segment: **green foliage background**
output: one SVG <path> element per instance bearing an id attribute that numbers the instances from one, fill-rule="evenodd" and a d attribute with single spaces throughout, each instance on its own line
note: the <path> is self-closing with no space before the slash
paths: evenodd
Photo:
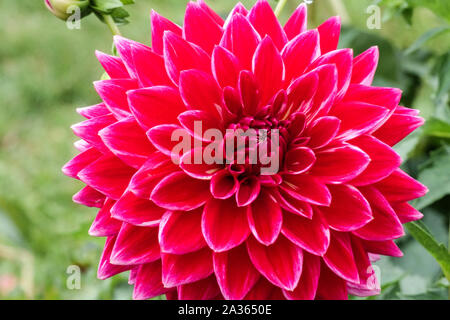
<path id="1" fill-rule="evenodd" d="M 63 176 L 59 168 L 76 153 L 70 142 L 76 141 L 69 127 L 82 119 L 75 112 L 76 107 L 94 104 L 99 100 L 91 84 L 103 74 L 94 56 L 94 49 L 111 52 L 111 38 L 106 27 L 92 15 L 82 20 L 81 30 L 70 30 L 46 10 L 43 1 L 0 1 L 0 299 L 130 299 L 131 291 L 124 275 L 105 281 L 97 280 L 95 274 L 104 240 L 88 237 L 87 232 L 96 212 L 72 203 L 71 198 L 83 185 Z M 374 44 L 380 47 L 381 61 L 374 85 L 399 87 L 404 91 L 403 104 L 419 109 L 428 122 L 425 126 L 396 147 L 405 161 L 404 168 L 429 187 L 431 193 L 413 204 L 425 213 L 424 224 L 409 225 L 409 230 L 419 241 L 409 235 L 398 242 L 406 255 L 399 259 L 382 258 L 377 264 L 380 268 L 383 290 L 378 299 L 446 299 L 448 295 L 448 282 L 441 271 L 450 265 L 448 250 L 442 243 L 448 243 L 450 200 L 450 112 L 449 101 L 450 79 L 450 6 L 448 0 L 317 0 L 310 7 L 310 24 L 314 27 L 331 15 L 340 14 L 345 23 L 340 46 L 354 48 L 356 55 Z M 127 6 L 132 23 L 121 28 L 125 36 L 146 43 L 150 42 L 149 12 L 151 8 L 181 24 L 186 0 L 138 0 L 135 5 Z M 380 30 L 369 30 L 366 25 L 368 5 L 381 5 L 383 18 Z M 81 290 L 69 290 L 66 285 L 69 265 L 81 266 Z M 235 3 L 229 0 L 209 0 L 209 4 L 225 17 Z M 283 20 L 297 6 L 300 0 L 290 0 L 283 13 Z M 248 0 L 243 4 L 250 6 L 254 1 Z"/>

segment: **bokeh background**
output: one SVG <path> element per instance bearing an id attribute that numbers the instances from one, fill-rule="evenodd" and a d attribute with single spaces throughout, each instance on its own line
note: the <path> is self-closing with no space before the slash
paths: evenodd
<path id="1" fill-rule="evenodd" d="M 81 21 L 81 30 L 70 30 L 46 10 L 43 0 L 0 1 L 0 299 L 131 299 L 132 288 L 127 284 L 125 275 L 105 281 L 96 280 L 96 270 L 104 240 L 90 237 L 87 233 L 96 211 L 72 203 L 71 197 L 83 186 L 61 174 L 61 168 L 75 153 L 72 143 L 76 140 L 69 126 L 82 120 L 74 108 L 94 104 L 100 102 L 91 83 L 101 77 L 102 71 L 94 55 L 95 49 L 111 53 L 111 36 L 107 28 L 92 15 Z M 313 28 L 330 16 L 338 14 L 343 18 L 344 26 L 340 46 L 354 48 L 356 55 L 373 45 L 380 46 L 381 61 L 374 85 L 399 87 L 404 91 L 403 104 L 420 110 L 427 121 L 427 125 L 395 147 L 405 161 L 404 169 L 430 187 L 430 194 L 413 204 L 425 213 L 424 221 L 438 242 L 448 243 L 450 200 L 450 113 L 449 100 L 450 78 L 450 2 L 446 0 L 316 0 L 310 6 L 309 21 Z M 384 259 L 377 263 L 383 286 L 382 294 L 375 299 L 447 299 L 448 285 L 437 262 L 417 241 L 408 236 L 398 242 L 405 254 L 404 258 Z M 136 0 L 136 4 L 129 7 L 131 24 L 121 27 L 124 36 L 150 44 L 150 9 L 154 8 L 161 14 L 181 24 L 187 0 Z M 81 289 L 71 290 L 67 285 L 68 269 L 72 265 L 79 266 L 81 273 Z M 366 22 L 374 11 L 367 12 L 368 7 L 374 4 L 381 5 L 381 29 L 369 29 Z M 208 0 L 208 4 L 225 17 L 236 1 L 229 0 Z M 302 0 L 289 0 L 282 16 L 283 21 Z M 245 0 L 244 4 L 249 8 L 255 0 Z"/>

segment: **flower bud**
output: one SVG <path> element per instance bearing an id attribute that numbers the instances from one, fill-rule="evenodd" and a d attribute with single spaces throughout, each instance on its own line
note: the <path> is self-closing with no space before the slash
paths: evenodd
<path id="1" fill-rule="evenodd" d="M 53 15 L 63 20 L 67 20 L 70 16 L 74 14 L 74 9 L 73 11 L 74 6 L 79 8 L 81 11 L 81 17 L 88 15 L 91 11 L 89 6 L 90 4 L 90 0 L 44 0 L 47 7 Z"/>

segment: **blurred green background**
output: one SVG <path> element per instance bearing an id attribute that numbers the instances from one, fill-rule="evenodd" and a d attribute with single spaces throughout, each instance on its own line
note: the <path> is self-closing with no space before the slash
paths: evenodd
<path id="1" fill-rule="evenodd" d="M 82 120 L 75 111 L 76 107 L 91 105 L 100 101 L 91 84 L 102 76 L 102 70 L 94 55 L 94 49 L 111 52 L 111 36 L 107 28 L 92 15 L 81 21 L 81 30 L 70 30 L 46 10 L 43 0 L 24 1 L 0 1 L 0 295 L 0 299 L 130 299 L 132 290 L 123 275 L 106 281 L 96 280 L 96 270 L 104 240 L 90 237 L 87 233 L 96 211 L 73 204 L 71 198 L 83 185 L 64 176 L 60 169 L 76 152 L 72 145 L 76 139 L 69 126 Z M 380 86 L 394 86 L 404 90 L 403 104 L 419 109 L 428 121 L 426 126 L 397 146 L 397 150 L 406 161 L 404 168 L 430 187 L 430 194 L 413 204 L 425 212 L 425 222 L 438 241 L 447 243 L 450 205 L 450 121 L 449 100 L 450 78 L 450 10 L 448 0 L 423 1 L 419 0 L 317 0 L 310 6 L 310 24 L 314 27 L 331 15 L 341 15 L 345 24 L 340 46 L 354 48 L 357 54 L 373 45 L 379 45 L 381 52 L 381 60 L 375 83 Z M 438 264 L 419 243 L 408 236 L 398 242 L 406 255 L 400 259 L 382 259 L 379 263 L 384 292 L 377 299 L 446 299 L 448 282 L 444 280 Z M 181 24 L 187 0 L 137 0 L 135 5 L 129 6 L 131 24 L 121 27 L 124 36 L 146 43 L 150 43 L 150 27 L 149 14 L 151 8 Z M 81 271 L 81 290 L 70 290 L 67 286 L 69 265 L 78 265 Z M 367 21 L 375 11 L 366 11 L 375 3 L 381 6 L 381 29 L 368 29 Z M 229 0 L 211 0 L 207 3 L 225 17 L 236 1 Z M 282 21 L 302 0 L 290 0 L 283 12 Z M 254 0 L 242 1 L 249 8 Z"/>

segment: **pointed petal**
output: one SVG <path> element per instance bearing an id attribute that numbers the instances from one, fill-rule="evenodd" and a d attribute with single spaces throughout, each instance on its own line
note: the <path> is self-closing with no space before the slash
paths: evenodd
<path id="1" fill-rule="evenodd" d="M 111 208 L 114 203 L 114 201 L 110 199 L 106 199 L 105 203 L 98 213 L 96 217 L 89 230 L 89 235 L 96 237 L 105 237 L 114 236 L 118 234 L 122 225 L 122 222 L 117 220 L 113 219 L 110 212 Z"/>
<path id="2" fill-rule="evenodd" d="M 338 46 L 341 28 L 341 21 L 340 17 L 336 16 L 329 19 L 322 24 L 317 28 L 320 35 L 320 43 L 321 51 L 322 55 L 332 51 L 336 50 Z"/>
<path id="3" fill-rule="evenodd" d="M 379 51 L 377 46 L 372 47 L 355 58 L 353 62 L 353 72 L 352 76 L 351 83 L 355 83 L 369 86 L 372 84 L 375 73 L 377 68 L 379 57 Z"/>
<path id="4" fill-rule="evenodd" d="M 73 178 L 78 179 L 78 173 L 90 164 L 95 161 L 99 159 L 102 155 L 98 150 L 94 148 L 90 148 L 83 152 L 78 155 L 68 162 L 62 169 L 63 173 L 68 176 Z"/>
<path id="5" fill-rule="evenodd" d="M 254 76 L 251 72 L 244 70 L 240 74 L 238 85 L 240 91 L 242 106 L 243 104 L 243 110 L 244 114 L 249 116 L 253 116 L 257 113 L 259 104 L 261 99 L 260 92 L 258 88 L 258 85 Z"/>
<path id="6" fill-rule="evenodd" d="M 203 159 L 207 159 L 204 156 L 205 148 L 195 148 L 187 152 L 181 157 L 180 162 L 180 167 L 185 173 L 194 178 L 199 179 L 206 180 L 210 180 L 213 175 L 224 168 L 224 164 L 217 164 L 214 159 L 208 159 L 214 161 L 213 163 L 209 164 Z"/>
<path id="7" fill-rule="evenodd" d="M 108 115 L 110 112 L 104 103 L 102 103 L 95 105 L 81 108 L 77 108 L 77 113 L 79 113 L 79 114 L 87 119 L 97 118 L 103 116 Z"/>
<path id="8" fill-rule="evenodd" d="M 293 38 L 307 30 L 307 6 L 305 3 L 301 3 L 289 19 L 284 27 L 284 30 L 289 40 L 293 39 Z"/>
<path id="9" fill-rule="evenodd" d="M 76 124 L 71 127 L 75 135 L 79 137 L 100 151 L 104 153 L 109 151 L 98 134 L 100 130 L 116 122 L 117 121 L 112 114 L 108 114 L 103 116 L 93 118 Z"/>
<path id="10" fill-rule="evenodd" d="M 73 196 L 72 200 L 76 203 L 90 207 L 102 208 L 106 198 L 104 195 L 92 188 L 88 186 L 86 186 Z"/>
<path id="11" fill-rule="evenodd" d="M 337 275 L 341 278 L 347 281 L 355 283 L 359 283 L 359 277 L 358 270 L 355 263 L 350 240 L 349 234 L 347 233 L 332 232 L 331 237 L 330 244 L 326 253 L 323 258 L 327 266 Z"/>
<path id="12" fill-rule="evenodd" d="M 182 285 L 178 287 L 178 300 L 211 300 L 220 294 L 220 290 L 215 276 L 213 275 L 209 277 L 199 281 L 186 284 Z"/>
<path id="13" fill-rule="evenodd" d="M 159 85 L 171 85 L 171 82 L 166 72 L 165 67 L 164 58 L 152 51 L 150 48 L 142 46 L 138 46 L 132 43 L 131 48 L 131 53 L 132 57 L 135 67 L 135 74 L 141 85 L 141 87 L 149 87 Z"/>
<path id="14" fill-rule="evenodd" d="M 126 79 L 130 77 L 128 72 L 125 66 L 122 61 L 119 57 L 111 56 L 99 51 L 95 52 L 97 58 L 105 71 L 111 79 Z"/>
<path id="15" fill-rule="evenodd" d="M 367 252 L 371 253 L 395 257 L 402 257 L 403 255 L 402 251 L 397 246 L 394 241 L 390 240 L 384 241 L 374 241 L 359 239 Z"/>
<path id="16" fill-rule="evenodd" d="M 170 31 L 177 35 L 182 36 L 182 28 L 175 24 L 169 20 L 163 17 L 156 12 L 152 10 L 151 14 L 152 44 L 152 48 L 155 53 L 162 55 L 164 47 L 163 42 L 163 36 L 165 31 Z"/>
<path id="17" fill-rule="evenodd" d="M 290 195 L 295 198 L 299 200 L 305 201 L 312 204 L 322 205 L 326 206 L 330 204 L 331 196 L 329 191 L 325 184 L 321 183 L 318 179 L 309 175 L 285 175 L 283 178 L 283 182 L 280 187 Z"/>
<path id="18" fill-rule="evenodd" d="M 321 263 L 321 272 L 318 286 L 316 295 L 316 299 L 321 300 L 348 300 L 347 285 L 346 281 L 336 275 L 336 274 L 327 267 L 325 263 Z"/>
<path id="19" fill-rule="evenodd" d="M 393 146 L 405 138 L 415 130 L 423 125 L 425 121 L 423 118 L 411 115 L 405 114 L 400 114 L 395 112 L 378 130 L 373 133 L 374 136 L 388 145 Z"/>
<path id="20" fill-rule="evenodd" d="M 290 195 L 282 189 L 272 191 L 272 193 L 277 200 L 281 208 L 290 212 L 304 217 L 310 219 L 312 218 L 313 212 L 311 205 L 301 200 L 295 198 Z"/>
<path id="21" fill-rule="evenodd" d="M 172 124 L 159 125 L 152 128 L 146 133 L 150 141 L 155 147 L 157 149 L 165 155 L 170 157 L 174 164 L 179 164 L 180 157 L 187 151 L 185 150 L 190 150 L 193 143 L 191 135 L 183 128 L 178 125 Z M 179 149 L 178 146 L 182 146 L 184 148 Z"/>
<path id="22" fill-rule="evenodd" d="M 110 261 L 111 253 L 116 240 L 116 236 L 112 236 L 107 238 L 105 244 L 101 258 L 99 264 L 97 272 L 97 277 L 101 280 L 105 280 L 117 274 L 130 270 L 132 266 L 120 266 L 111 264 Z"/>
<path id="23" fill-rule="evenodd" d="M 283 290 L 284 295 L 291 300 L 314 300 L 316 293 L 320 275 L 320 258 L 314 255 L 304 252 L 303 255 L 303 269 L 301 277 L 297 287 L 292 291 Z"/>
<path id="24" fill-rule="evenodd" d="M 329 144 L 334 138 L 337 134 L 339 130 L 341 121 L 338 118 L 330 116 L 324 116 L 326 117 L 321 117 L 315 120 L 312 124 L 308 129 L 307 134 L 310 138 L 308 145 L 311 148 L 320 148 L 325 146 Z"/>
<path id="25" fill-rule="evenodd" d="M 94 82 L 94 86 L 97 92 L 108 108 L 118 119 L 122 119 L 130 116 L 130 112 L 126 93 L 130 90 L 137 89 L 138 86 L 136 80 L 126 79 L 113 79 L 109 80 L 103 80 Z"/>
<path id="26" fill-rule="evenodd" d="M 249 176 L 240 182 L 236 194 L 236 201 L 239 207 L 244 207 L 252 203 L 258 196 L 261 190 L 261 186 L 258 178 L 254 176 Z"/>
<path id="27" fill-rule="evenodd" d="M 407 223 L 413 221 L 419 220 L 423 218 L 423 214 L 421 213 L 412 206 L 406 202 L 393 202 L 395 203 L 391 203 L 391 205 L 393 209 L 396 213 L 400 220 L 402 224 Z"/>
<path id="28" fill-rule="evenodd" d="M 239 75 L 241 69 L 239 61 L 233 53 L 226 49 L 220 46 L 216 46 L 213 52 L 212 57 L 212 68 L 213 74 L 216 80 L 222 88 L 229 86 L 236 87 Z"/>
<path id="29" fill-rule="evenodd" d="M 287 172 L 294 174 L 300 174 L 305 172 L 309 170 L 313 166 L 316 159 L 314 152 L 310 148 L 304 147 L 298 147 L 288 151 L 285 156 L 285 164 Z"/>
<path id="30" fill-rule="evenodd" d="M 161 279 L 162 270 L 161 267 L 161 260 L 157 260 L 157 261 L 139 266 L 136 277 L 135 282 L 133 294 L 133 300 L 144 300 L 156 297 L 161 295 L 169 291 L 163 285 Z"/>
<path id="31" fill-rule="evenodd" d="M 403 171 L 399 169 L 397 169 L 389 176 L 375 185 L 378 190 L 384 195 L 389 202 L 409 201 L 424 196 L 428 191 L 427 187 L 422 184 L 411 177 Z"/>
<path id="32" fill-rule="evenodd" d="M 236 177 L 229 172 L 227 169 L 218 172 L 212 177 L 210 187 L 210 191 L 214 198 L 219 199 L 227 199 L 232 197 L 236 193 L 239 186 L 239 183 Z"/>

